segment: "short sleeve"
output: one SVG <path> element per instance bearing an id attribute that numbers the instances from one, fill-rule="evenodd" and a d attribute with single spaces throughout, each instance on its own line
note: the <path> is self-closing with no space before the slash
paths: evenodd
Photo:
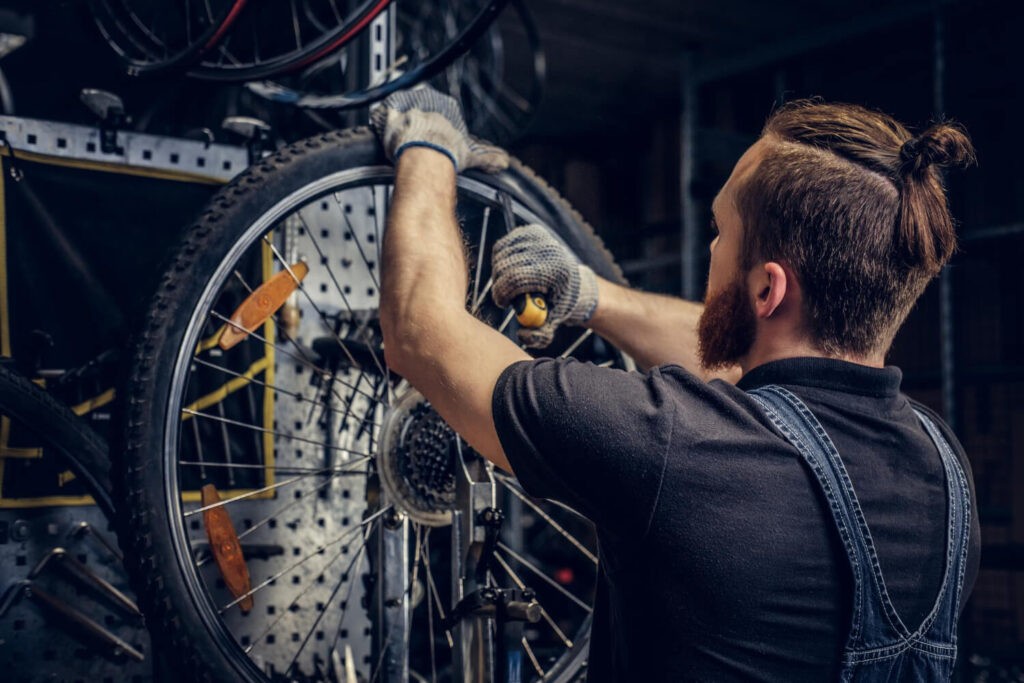
<path id="1" fill-rule="evenodd" d="M 659 492 L 672 431 L 674 404 L 666 395 L 665 382 L 656 368 L 647 374 L 599 367 L 572 359 L 541 359 L 514 363 L 500 375 L 492 399 L 492 410 L 498 436 L 515 474 L 529 495 L 564 502 L 609 531 L 646 532 Z"/>

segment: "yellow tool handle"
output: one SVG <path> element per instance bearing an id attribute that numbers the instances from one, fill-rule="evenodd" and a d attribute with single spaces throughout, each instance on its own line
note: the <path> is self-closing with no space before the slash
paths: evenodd
<path id="1" fill-rule="evenodd" d="M 548 311 L 547 304 L 542 294 L 530 293 L 519 296 L 515 302 L 515 309 L 517 320 L 522 327 L 529 328 L 539 328 L 546 322 Z"/>

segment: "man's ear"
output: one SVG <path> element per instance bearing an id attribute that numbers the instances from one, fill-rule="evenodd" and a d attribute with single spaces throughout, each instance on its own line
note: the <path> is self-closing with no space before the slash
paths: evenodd
<path id="1" fill-rule="evenodd" d="M 755 311 L 758 318 L 766 319 L 771 317 L 783 302 L 789 289 L 790 281 L 784 268 L 778 262 L 768 262 L 753 270 L 752 279 Z"/>

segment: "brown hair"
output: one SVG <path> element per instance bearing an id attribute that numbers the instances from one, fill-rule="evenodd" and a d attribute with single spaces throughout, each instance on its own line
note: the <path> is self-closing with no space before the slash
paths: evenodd
<path id="1" fill-rule="evenodd" d="M 761 135 L 767 146 L 759 165 L 736 190 L 738 208 L 745 229 L 741 261 L 745 271 L 761 262 L 776 261 L 789 265 L 802 285 L 808 333 L 822 352 L 861 355 L 888 349 L 894 335 L 929 281 L 939 272 L 956 248 L 956 236 L 938 166 L 964 166 L 974 161 L 974 150 L 964 130 L 951 123 L 937 123 L 915 137 L 892 117 L 854 105 L 802 100 L 782 107 L 770 116 Z"/>

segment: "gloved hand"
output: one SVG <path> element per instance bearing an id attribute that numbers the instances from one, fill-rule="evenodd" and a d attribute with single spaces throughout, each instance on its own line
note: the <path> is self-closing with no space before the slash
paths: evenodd
<path id="1" fill-rule="evenodd" d="M 590 319 L 597 307 L 598 292 L 596 276 L 590 268 L 580 263 L 567 247 L 542 226 L 533 224 L 516 228 L 495 243 L 492 253 L 492 297 L 498 306 L 509 307 L 520 294 L 543 293 L 547 301 L 549 312 L 545 324 L 538 328 L 519 328 L 519 340 L 531 349 L 550 345 L 559 324 L 582 325 Z"/>
<path id="2" fill-rule="evenodd" d="M 457 100 L 429 87 L 415 89 L 399 91 L 389 96 L 370 113 L 371 125 L 383 145 L 387 158 L 395 163 L 404 150 L 411 146 L 424 146 L 446 154 L 452 161 L 458 174 L 470 168 L 479 168 L 490 173 L 501 171 L 509 165 L 508 153 L 497 147 L 486 144 L 470 136 Z"/>

